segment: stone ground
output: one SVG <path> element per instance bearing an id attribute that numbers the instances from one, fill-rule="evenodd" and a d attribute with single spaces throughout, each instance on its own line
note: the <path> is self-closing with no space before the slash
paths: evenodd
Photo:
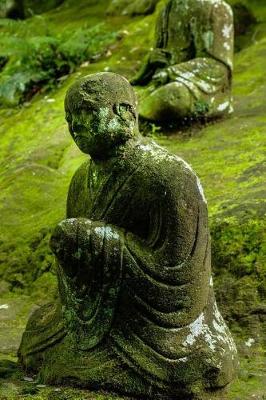
<path id="1" fill-rule="evenodd" d="M 22 107 L 0 109 L 0 155 L 1 159 L 0 194 L 1 229 L 0 238 L 0 331 L 0 400 L 31 399 L 37 400 L 122 399 L 114 395 L 60 387 L 46 387 L 34 377 L 27 377 L 15 367 L 16 351 L 29 314 L 37 306 L 42 304 L 53 296 L 55 283 L 51 257 L 48 252 L 49 233 L 53 226 L 63 218 L 67 188 L 74 171 L 84 159 L 70 140 L 63 117 L 63 100 L 66 89 L 77 77 L 101 70 L 110 70 L 131 77 L 137 69 L 145 53 L 152 45 L 152 35 L 155 15 L 130 20 L 125 17 L 108 19 L 104 23 L 107 30 L 119 32 L 118 38 L 99 59 L 85 63 L 48 92 L 38 94 Z M 181 127 L 164 128 L 153 125 L 145 128 L 157 142 L 182 157 L 192 165 L 200 177 L 208 200 L 213 243 L 214 282 L 219 305 L 231 328 L 238 345 L 241 364 L 238 379 L 230 386 L 229 400 L 266 400 L 266 293 L 265 246 L 262 241 L 265 236 L 265 195 L 266 57 L 266 7 L 261 0 L 245 1 L 252 8 L 259 22 L 241 42 L 243 49 L 235 55 L 234 89 L 235 111 L 231 118 L 204 124 L 197 124 L 185 129 Z M 85 0 L 78 2 L 69 0 L 58 10 L 47 13 L 43 17 L 53 36 L 64 29 L 74 30 L 84 24 L 96 25 L 102 21 L 107 2 L 103 1 L 88 6 Z M 34 17 L 23 24 L 31 30 L 39 23 L 40 19 Z"/>

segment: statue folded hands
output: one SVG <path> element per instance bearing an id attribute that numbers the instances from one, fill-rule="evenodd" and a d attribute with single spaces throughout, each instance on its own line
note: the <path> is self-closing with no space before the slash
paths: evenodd
<path id="1" fill-rule="evenodd" d="M 36 372 L 44 383 L 65 383 L 92 388 L 99 388 L 127 394 L 153 398 L 157 395 L 171 396 L 178 399 L 201 399 L 208 393 L 222 390 L 233 379 L 237 362 L 236 348 L 230 333 L 217 308 L 212 287 L 207 205 L 199 180 L 188 164 L 139 134 L 135 94 L 126 79 L 113 73 L 99 73 L 81 79 L 68 89 L 65 102 L 66 117 L 71 135 L 79 148 L 91 157 L 76 172 L 71 182 L 68 194 L 66 219 L 57 225 L 51 237 L 51 247 L 56 257 L 59 295 L 57 303 L 42 307 L 31 316 L 23 336 L 19 352 L 19 359 L 24 368 Z"/>

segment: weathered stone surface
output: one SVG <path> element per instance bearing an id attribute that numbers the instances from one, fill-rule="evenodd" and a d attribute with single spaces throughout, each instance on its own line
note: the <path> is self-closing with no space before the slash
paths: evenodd
<path id="1" fill-rule="evenodd" d="M 51 238 L 51 247 L 58 261 L 59 302 L 42 307 L 31 316 L 22 339 L 19 357 L 24 368 L 38 372 L 43 382 L 54 383 L 72 382 L 79 385 L 153 397 L 157 394 L 174 395 L 178 398 L 203 398 L 208 391 L 220 391 L 233 379 L 237 362 L 235 345 L 226 325 L 217 308 L 212 287 L 207 207 L 199 180 L 189 165 L 177 156 L 172 155 L 149 139 L 143 139 L 138 131 L 135 95 L 125 78 L 111 73 L 101 73 L 86 77 L 76 82 L 69 90 L 65 101 L 66 115 L 71 135 L 80 149 L 91 156 L 91 160 L 84 163 L 75 174 L 69 188 L 66 219 L 57 226 Z"/>
<path id="2" fill-rule="evenodd" d="M 187 0 L 183 1 L 177 0 L 170 0 L 163 9 L 157 21 L 155 47 L 148 55 L 139 73 L 131 82 L 135 85 L 146 86 L 140 96 L 139 115 L 148 120 L 169 122 L 187 117 L 198 117 L 202 116 L 217 117 L 232 112 L 231 99 L 231 85 L 233 62 L 233 43 L 234 31 L 232 10 L 228 4 L 219 0 Z"/>

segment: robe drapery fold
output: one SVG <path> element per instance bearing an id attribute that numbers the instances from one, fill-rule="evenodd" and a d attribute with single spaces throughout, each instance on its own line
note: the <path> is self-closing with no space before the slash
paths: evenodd
<path id="1" fill-rule="evenodd" d="M 77 172 L 72 181 L 68 199 L 68 218 L 88 218 L 91 225 L 88 236 L 95 235 L 99 219 L 105 221 L 101 228 L 110 257 L 103 262 L 113 264 L 111 270 L 116 272 L 108 276 L 111 282 L 117 280 L 119 270 L 119 287 L 116 292 L 117 299 L 113 316 L 102 327 L 99 342 L 108 334 L 113 349 L 121 359 L 137 371 L 165 382 L 178 381 L 180 364 L 187 361 L 195 364 L 196 347 L 207 347 L 210 361 L 213 355 L 205 338 L 211 335 L 214 339 L 215 332 L 208 328 L 208 323 L 215 320 L 212 307 L 213 299 L 212 289 L 209 284 L 211 271 L 210 254 L 210 243 L 208 229 L 206 201 L 199 180 L 189 166 L 181 159 L 168 153 L 152 142 L 143 141 L 133 148 L 127 158 L 115 164 L 103 178 L 94 197 L 89 192 L 93 190 L 93 177 L 100 179 L 100 173 L 92 162 L 86 164 Z M 192 344 L 184 345 L 185 341 L 191 333 L 190 326 L 201 314 L 201 322 L 205 327 Z M 216 353 L 222 358 L 223 347 L 229 346 L 225 335 L 216 349 Z M 102 265 L 97 255 L 89 268 L 98 268 Z M 83 191 L 78 191 L 82 179 L 85 185 Z M 220 322 L 222 329 L 226 330 L 225 324 Z M 114 256 L 114 248 L 120 256 Z M 90 325 L 86 334 L 90 336 Z M 84 321 L 84 333 L 86 330 L 86 321 Z M 106 272 L 111 268 L 105 265 Z M 208 369 L 210 364 L 201 367 Z M 199 366 L 199 375 L 203 372 Z"/>
<path id="2" fill-rule="evenodd" d="M 128 369 L 158 388 L 172 387 L 173 383 L 180 384 L 206 381 L 206 386 L 222 387 L 230 381 L 236 361 L 236 350 L 228 330 L 215 304 L 211 278 L 210 241 L 208 227 L 207 205 L 199 180 L 188 164 L 178 157 L 170 154 L 149 140 L 141 139 L 127 145 L 127 157 L 119 156 L 105 164 L 88 161 L 81 166 L 73 177 L 69 191 L 67 205 L 67 218 L 58 225 L 51 238 L 51 245 L 58 261 L 58 277 L 60 302 L 48 320 L 45 316 L 45 309 L 41 307 L 38 317 L 41 321 L 32 329 L 33 322 L 29 322 L 23 337 L 20 356 L 26 360 L 32 352 L 47 362 L 63 365 L 69 377 L 78 377 L 86 382 L 99 382 L 103 372 L 112 368 Z M 69 352 L 82 361 L 82 376 L 74 366 L 68 364 L 64 356 L 58 358 L 52 347 L 59 342 L 59 353 L 65 354 Z M 27 345 L 30 335 L 34 335 L 33 340 Z M 101 364 L 103 353 L 105 362 Z"/>

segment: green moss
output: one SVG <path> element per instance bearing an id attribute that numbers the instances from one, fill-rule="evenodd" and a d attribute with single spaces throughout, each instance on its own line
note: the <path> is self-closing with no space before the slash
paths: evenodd
<path id="1" fill-rule="evenodd" d="M 249 400 L 251 399 L 264 400 L 266 395 L 265 388 L 266 384 L 265 363 L 265 352 L 264 348 L 256 345 L 250 348 L 242 342 L 242 344 L 238 344 L 241 348 L 243 356 L 240 363 L 239 375 L 238 379 L 231 385 L 229 392 L 228 400 Z"/>
<path id="2" fill-rule="evenodd" d="M 1 388 L 0 391 L 1 400 L 17 400 L 18 398 L 22 400 L 86 400 L 120 400 L 127 399 L 124 397 L 122 398 L 111 394 L 103 393 L 96 393 L 87 391 L 75 390 L 68 388 L 53 388 L 49 387 L 45 388 L 39 387 L 35 384 L 28 384 L 16 381 L 13 383 L 4 383 Z"/>
<path id="3" fill-rule="evenodd" d="M 260 316 L 266 308 L 266 293 L 265 289 L 266 281 L 266 268 L 265 249 L 266 237 L 265 221 L 258 219 L 247 218 L 241 221 L 234 217 L 225 217 L 218 219 L 213 219 L 212 224 L 212 248 L 216 295 L 223 314 L 234 331 L 239 332 L 244 328 L 244 331 L 248 331 L 251 336 L 263 339 L 263 331 L 264 327 L 261 323 Z"/>
<path id="4" fill-rule="evenodd" d="M 218 269 L 221 264 L 220 270 L 225 270 L 237 276 L 238 278 L 255 273 L 261 278 L 266 277 L 265 252 L 265 239 L 266 233 L 265 228 L 265 224 L 263 220 L 257 220 L 249 219 L 241 222 L 235 217 L 224 218 L 214 222 L 213 223 L 212 235 L 214 243 L 214 260 L 213 260 Z"/>

